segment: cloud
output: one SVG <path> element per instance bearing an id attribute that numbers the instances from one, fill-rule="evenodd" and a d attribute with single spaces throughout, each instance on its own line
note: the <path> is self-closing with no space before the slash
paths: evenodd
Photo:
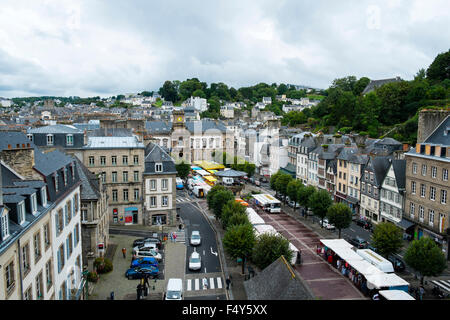
<path id="1" fill-rule="evenodd" d="M 194 76 L 205 82 L 224 82 L 236 88 L 261 82 L 292 83 L 327 88 L 335 78 L 349 75 L 364 76 L 374 79 L 397 76 L 410 80 L 420 68 L 427 68 L 437 54 L 447 50 L 450 42 L 449 25 L 449 6 L 445 0 L 426 1 L 387 0 L 374 2 L 364 1 L 255 1 L 180 1 L 168 0 L 159 2 L 139 0 L 130 1 L 108 0 L 99 1 L 81 0 L 11 1 L 3 0 L 0 16 L 0 96 L 11 97 L 21 95 L 51 95 L 106 96 L 146 90 L 158 90 L 165 80 L 183 80 Z"/>

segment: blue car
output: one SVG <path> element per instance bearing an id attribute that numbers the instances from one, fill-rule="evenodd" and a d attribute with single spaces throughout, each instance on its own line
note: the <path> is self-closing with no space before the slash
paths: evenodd
<path id="1" fill-rule="evenodd" d="M 132 268 L 128 269 L 125 273 L 125 278 L 126 276 L 129 280 L 134 279 L 141 279 L 147 277 L 154 278 L 158 277 L 159 271 L 160 270 L 156 267 L 152 266 L 148 266 L 144 267 L 140 267 Z"/>
<path id="2" fill-rule="evenodd" d="M 139 258 L 132 261 L 130 268 L 143 267 L 153 266 L 154 267 L 158 267 L 158 263 L 156 259 L 157 258 L 151 257 L 141 257 L 143 258 Z"/>

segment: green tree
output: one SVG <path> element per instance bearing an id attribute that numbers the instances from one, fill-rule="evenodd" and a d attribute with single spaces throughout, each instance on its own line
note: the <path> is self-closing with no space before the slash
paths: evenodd
<path id="1" fill-rule="evenodd" d="M 342 203 L 337 203 L 331 205 L 328 210 L 327 215 L 329 222 L 330 223 L 334 225 L 338 230 L 339 231 L 338 236 L 339 240 L 341 236 L 341 230 L 349 227 L 352 221 L 352 213 L 349 207 Z"/>
<path id="2" fill-rule="evenodd" d="M 276 182 L 278 178 L 282 175 L 282 173 L 281 171 L 277 171 L 276 173 L 271 176 L 270 180 L 269 184 L 270 182 L 270 187 L 271 189 L 276 191 L 276 196 L 278 193 L 276 186 Z"/>
<path id="3" fill-rule="evenodd" d="M 406 263 L 420 274 L 421 283 L 422 285 L 424 281 L 424 277 L 438 276 L 447 268 L 447 263 L 444 255 L 441 250 L 436 244 L 433 239 L 427 237 L 423 237 L 418 240 L 414 240 L 407 249 L 404 256 L 404 259 Z"/>
<path id="4" fill-rule="evenodd" d="M 178 101 L 178 92 L 176 86 L 176 84 L 170 81 L 165 81 L 163 85 L 159 90 L 159 94 L 167 101 L 171 101 L 174 102 Z"/>
<path id="5" fill-rule="evenodd" d="M 446 79 L 450 79 L 450 49 L 449 51 L 438 54 L 434 60 L 428 68 L 426 72 L 427 79 L 428 79 L 434 83 L 446 80 Z"/>
<path id="6" fill-rule="evenodd" d="M 298 189 L 298 196 L 297 196 L 299 204 L 305 209 L 305 220 L 307 217 L 307 213 L 309 209 L 309 200 L 311 197 L 316 191 L 316 189 L 312 186 L 303 186 Z"/>
<path id="7" fill-rule="evenodd" d="M 377 250 L 382 255 L 386 257 L 390 254 L 393 254 L 399 252 L 403 245 L 402 238 L 402 231 L 395 225 L 391 223 L 387 222 L 381 222 L 375 226 L 372 236 L 372 244 Z"/>
<path id="8" fill-rule="evenodd" d="M 295 212 L 297 203 L 298 203 L 298 193 L 299 189 L 303 187 L 302 181 L 294 179 L 287 184 L 287 195 L 288 195 L 290 200 L 295 202 L 294 208 L 294 212 Z"/>
<path id="9" fill-rule="evenodd" d="M 230 219 L 233 215 L 237 214 L 238 215 L 245 215 L 246 217 L 246 208 L 241 204 L 237 202 L 233 199 L 233 200 L 228 201 L 224 206 L 222 210 L 221 218 L 223 229 L 227 229 L 230 224 Z"/>
<path id="10" fill-rule="evenodd" d="M 319 217 L 321 220 L 321 225 L 323 228 L 323 220 L 326 216 L 328 211 L 328 209 L 332 204 L 333 203 L 331 199 L 330 194 L 325 190 L 319 190 L 312 194 L 309 199 L 309 206 L 313 212 L 315 216 Z"/>
<path id="11" fill-rule="evenodd" d="M 226 232 L 223 239 L 223 244 L 225 249 L 230 256 L 235 259 L 240 258 L 243 260 L 242 265 L 242 274 L 246 273 L 245 272 L 245 260 L 250 257 L 254 247 L 255 243 L 255 237 L 254 230 L 252 225 L 248 223 L 249 224 L 235 225 L 230 227 Z"/>
<path id="12" fill-rule="evenodd" d="M 183 161 L 180 163 L 176 164 L 177 175 L 181 178 L 184 179 L 189 175 L 190 171 L 190 164 L 188 164 Z"/>
<path id="13" fill-rule="evenodd" d="M 217 219 L 221 219 L 221 216 L 223 208 L 228 201 L 232 200 L 236 199 L 235 198 L 232 192 L 228 190 L 219 190 L 214 194 L 212 199 L 211 202 L 211 207 L 213 212 Z"/>
<path id="14" fill-rule="evenodd" d="M 252 260 L 260 269 L 264 269 L 283 255 L 287 261 L 291 260 L 293 256 L 293 251 L 289 247 L 289 241 L 281 235 L 277 234 L 262 234 L 256 238 L 256 242 L 253 251 L 252 256 Z"/>
<path id="15" fill-rule="evenodd" d="M 246 213 L 235 212 L 229 219 L 228 223 L 228 227 L 236 225 L 241 225 L 245 224 L 250 223 L 248 217 Z"/>
<path id="16" fill-rule="evenodd" d="M 217 184 L 211 188 L 207 194 L 206 198 L 207 204 L 209 209 L 212 210 L 212 207 L 214 199 L 215 194 L 220 191 L 227 190 L 224 186 Z"/>
<path id="17" fill-rule="evenodd" d="M 355 83 L 352 91 L 355 96 L 359 96 L 367 86 L 370 82 L 370 79 L 366 77 L 362 77 Z"/>
<path id="18" fill-rule="evenodd" d="M 277 179 L 275 185 L 276 189 L 279 193 L 285 197 L 284 199 L 284 203 L 286 203 L 287 189 L 289 182 L 293 180 L 292 176 L 288 174 L 282 173 L 281 174 Z"/>

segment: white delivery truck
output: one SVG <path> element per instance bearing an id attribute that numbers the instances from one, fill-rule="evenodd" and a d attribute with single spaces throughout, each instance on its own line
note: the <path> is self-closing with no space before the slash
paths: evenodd
<path id="1" fill-rule="evenodd" d="M 261 207 L 266 211 L 272 213 L 277 213 L 281 212 L 281 203 L 280 201 L 269 194 L 256 194 L 252 197 L 256 200 L 256 204 Z"/>
<path id="2" fill-rule="evenodd" d="M 170 278 L 167 284 L 167 288 L 165 294 L 165 300 L 182 300 L 183 298 L 183 290 L 182 279 L 176 278 Z"/>

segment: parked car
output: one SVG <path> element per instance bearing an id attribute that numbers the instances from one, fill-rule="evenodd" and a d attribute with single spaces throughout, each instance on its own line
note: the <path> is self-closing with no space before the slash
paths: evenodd
<path id="1" fill-rule="evenodd" d="M 142 267 L 146 267 L 151 266 L 158 267 L 158 263 L 155 257 L 143 257 L 141 258 L 140 258 L 133 260 L 130 266 L 130 268 Z"/>
<path id="2" fill-rule="evenodd" d="M 356 225 L 360 226 L 367 230 L 373 229 L 372 228 L 372 224 L 371 222 L 364 219 L 359 218 L 355 219 L 355 221 Z"/>
<path id="3" fill-rule="evenodd" d="M 141 279 L 146 277 L 147 276 L 154 278 L 158 277 L 159 271 L 158 267 L 152 266 L 148 266 L 144 267 L 137 267 L 128 269 L 125 273 L 125 278 L 126 276 L 129 280 L 134 279 Z"/>
<path id="4" fill-rule="evenodd" d="M 288 204 L 289 207 L 294 208 L 294 207 L 296 208 L 300 208 L 300 205 L 297 201 L 297 203 L 293 201 L 289 201 Z"/>
<path id="5" fill-rule="evenodd" d="M 199 253 L 195 251 L 193 251 L 189 259 L 189 269 L 192 270 L 200 270 L 201 268 L 201 258 Z"/>
<path id="6" fill-rule="evenodd" d="M 201 237 L 199 231 L 192 231 L 190 240 L 190 244 L 194 246 L 200 245 L 201 243 Z"/>
<path id="7" fill-rule="evenodd" d="M 254 180 L 254 184 L 257 186 L 260 186 L 261 184 L 262 183 L 258 180 Z"/>
<path id="8" fill-rule="evenodd" d="M 133 253 L 133 258 L 149 257 L 153 257 L 156 258 L 157 261 L 161 261 L 162 259 L 162 255 L 153 249 L 145 250 L 138 250 L 134 252 Z"/>
<path id="9" fill-rule="evenodd" d="M 368 247 L 369 243 L 365 240 L 359 237 L 357 237 L 350 239 L 348 242 L 359 249 L 364 249 Z"/>
<path id="10" fill-rule="evenodd" d="M 334 230 L 335 228 L 336 227 L 332 224 L 330 224 L 327 218 L 324 218 L 323 221 L 323 226 L 328 230 Z"/>
<path id="11" fill-rule="evenodd" d="M 184 189 L 184 185 L 182 179 L 180 177 L 176 177 L 176 189 L 180 190 Z"/>
<path id="12" fill-rule="evenodd" d="M 399 258 L 393 255 L 389 255 L 388 258 L 388 259 L 393 265 L 395 271 L 398 272 L 403 272 L 405 269 L 405 263 Z"/>
<path id="13" fill-rule="evenodd" d="M 265 177 L 261 177 L 260 180 L 261 183 L 268 183 L 269 182 Z"/>
<path id="14" fill-rule="evenodd" d="M 148 237 L 146 238 L 142 238 L 136 239 L 133 243 L 133 247 L 140 246 L 144 244 L 145 243 L 155 243 L 159 246 L 161 243 L 161 241 L 157 238 L 152 237 Z"/>
<path id="15" fill-rule="evenodd" d="M 139 250 L 147 250 L 147 251 L 151 249 L 155 250 L 156 252 L 160 252 L 159 251 L 158 247 L 156 243 L 148 242 L 147 242 L 143 244 L 135 247 L 133 249 L 133 253 Z"/>

